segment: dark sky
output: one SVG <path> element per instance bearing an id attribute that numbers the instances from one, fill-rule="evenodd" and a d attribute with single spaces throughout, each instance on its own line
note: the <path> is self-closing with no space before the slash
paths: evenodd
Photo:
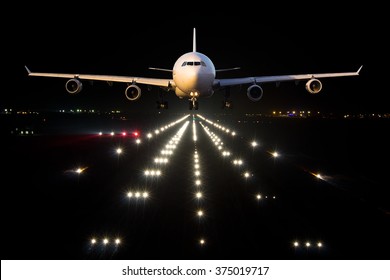
<path id="1" fill-rule="evenodd" d="M 241 66 L 241 70 L 221 74 L 216 77 L 231 77 L 353 71 L 364 65 L 360 77 L 323 79 L 323 90 L 319 95 L 313 96 L 306 92 L 303 83 L 282 83 L 279 88 L 272 84 L 263 85 L 264 95 L 260 102 L 254 104 L 246 96 L 246 87 L 232 91 L 236 111 L 264 112 L 276 109 L 291 109 L 295 108 L 350 112 L 355 111 L 378 112 L 389 112 L 383 87 L 382 68 L 388 59 L 384 52 L 387 48 L 384 11 L 380 6 L 357 4 L 345 8 L 330 4 L 316 2 L 309 5 L 285 4 L 276 3 L 266 6 L 240 3 L 240 7 L 234 6 L 218 7 L 211 10 L 196 3 L 193 10 L 189 5 L 178 7 L 172 4 L 160 7 L 131 3 L 121 6 L 95 4 L 86 8 L 80 5 L 58 4 L 51 6 L 35 4 L 28 6 L 8 8 L 12 21 L 3 23 L 4 32 L 5 58 L 11 64 L 6 73 L 6 89 L 0 97 L 1 107 L 52 108 L 82 106 L 92 108 L 118 107 L 123 110 L 137 111 L 156 110 L 155 103 L 158 98 L 157 88 L 149 92 L 144 88 L 142 98 L 135 102 L 128 101 L 124 95 L 125 84 L 115 84 L 111 87 L 101 81 L 92 85 L 85 81 L 83 90 L 78 96 L 69 96 L 64 89 L 65 80 L 35 77 L 27 77 L 24 64 L 34 71 L 126 75 L 170 78 L 169 73 L 161 73 L 146 69 L 151 66 L 171 69 L 177 57 L 192 49 L 192 28 L 197 27 L 197 50 L 208 56 L 218 68 Z M 200 109 L 221 111 L 222 94 L 217 92 L 211 99 L 200 101 Z M 172 110 L 188 111 L 187 101 L 179 99 L 171 92 L 166 96 Z"/>

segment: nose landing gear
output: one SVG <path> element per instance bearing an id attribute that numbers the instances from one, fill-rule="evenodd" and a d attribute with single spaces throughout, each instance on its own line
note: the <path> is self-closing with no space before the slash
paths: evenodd
<path id="1" fill-rule="evenodd" d="M 189 110 L 195 109 L 193 110 L 198 110 L 199 106 L 197 98 L 193 97 L 190 99 L 189 100 Z"/>

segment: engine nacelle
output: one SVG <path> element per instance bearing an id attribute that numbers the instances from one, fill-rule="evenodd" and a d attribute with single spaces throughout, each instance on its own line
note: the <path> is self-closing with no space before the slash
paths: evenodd
<path id="1" fill-rule="evenodd" d="M 313 79 L 315 78 L 311 79 L 306 83 L 305 87 L 308 92 L 312 94 L 316 94 L 320 92 L 322 88 L 322 83 L 317 79 Z"/>
<path id="2" fill-rule="evenodd" d="M 126 98 L 131 101 L 134 101 L 139 99 L 141 95 L 141 89 L 137 85 L 133 84 L 131 85 L 130 85 L 126 88 L 125 93 Z"/>
<path id="3" fill-rule="evenodd" d="M 72 94 L 76 94 L 80 92 L 82 89 L 83 88 L 82 85 L 81 81 L 75 78 L 68 80 L 65 85 L 65 87 L 68 93 Z"/>
<path id="4" fill-rule="evenodd" d="M 256 102 L 260 100 L 262 98 L 263 94 L 263 90 L 259 85 L 255 84 L 249 86 L 247 90 L 247 95 L 250 100 Z"/>

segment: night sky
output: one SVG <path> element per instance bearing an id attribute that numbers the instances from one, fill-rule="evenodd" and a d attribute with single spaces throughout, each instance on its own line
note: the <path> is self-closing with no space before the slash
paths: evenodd
<path id="1" fill-rule="evenodd" d="M 197 50 L 208 56 L 217 68 L 241 67 L 240 70 L 217 74 L 217 78 L 250 76 L 355 71 L 363 64 L 361 76 L 322 79 L 323 89 L 319 95 L 314 96 L 305 91 L 303 81 L 296 86 L 294 82 L 285 82 L 278 87 L 274 84 L 263 84 L 264 96 L 260 102 L 254 104 L 246 96 L 246 87 L 236 88 L 232 91 L 235 112 L 269 112 L 273 110 L 305 109 L 322 110 L 330 112 L 388 112 L 379 65 L 385 65 L 386 36 L 382 36 L 385 26 L 381 8 L 359 4 L 344 8 L 330 4 L 290 5 L 273 4 L 254 9 L 251 5 L 231 6 L 212 10 L 201 7 L 195 9 L 166 6 L 150 8 L 132 2 L 130 6 L 100 6 L 95 3 L 93 7 L 85 8 L 75 5 L 41 6 L 35 3 L 19 8 L 14 7 L 8 8 L 13 22 L 5 25 L 5 55 L 11 66 L 5 69 L 6 89 L 0 97 L 1 106 L 28 109 L 68 109 L 78 106 L 101 109 L 117 108 L 131 112 L 155 110 L 159 92 L 156 87 L 149 92 L 143 86 L 143 95 L 137 102 L 129 102 L 124 95 L 125 84 L 114 84 L 111 88 L 105 82 L 95 82 L 93 86 L 85 81 L 83 90 L 78 96 L 69 96 L 64 88 L 66 80 L 36 77 L 28 77 L 23 65 L 27 66 L 33 71 L 48 72 L 105 74 L 170 78 L 170 73 L 148 70 L 148 67 L 172 68 L 176 59 L 184 53 L 192 50 L 192 29 L 197 27 Z M 222 92 L 216 92 L 210 100 L 200 100 L 200 111 L 221 111 Z M 173 91 L 166 96 L 172 110 L 188 111 L 187 100 L 178 100 Z"/>

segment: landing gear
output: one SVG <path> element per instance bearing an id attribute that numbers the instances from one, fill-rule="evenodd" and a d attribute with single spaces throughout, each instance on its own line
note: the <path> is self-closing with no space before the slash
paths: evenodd
<path id="1" fill-rule="evenodd" d="M 198 110 L 199 106 L 197 99 L 193 97 L 193 99 L 192 97 L 189 101 L 189 110 L 195 109 L 193 110 Z"/>
<path id="2" fill-rule="evenodd" d="M 225 98 L 223 102 L 222 103 L 222 109 L 228 108 L 226 109 L 232 109 L 232 101 L 229 100 L 230 94 L 230 89 L 228 86 L 225 90 Z"/>
<path id="3" fill-rule="evenodd" d="M 155 102 L 157 103 L 157 109 L 168 109 L 168 102 L 166 101 L 164 101 L 164 97 L 162 92 L 159 93 L 160 97 L 160 100 Z"/>

